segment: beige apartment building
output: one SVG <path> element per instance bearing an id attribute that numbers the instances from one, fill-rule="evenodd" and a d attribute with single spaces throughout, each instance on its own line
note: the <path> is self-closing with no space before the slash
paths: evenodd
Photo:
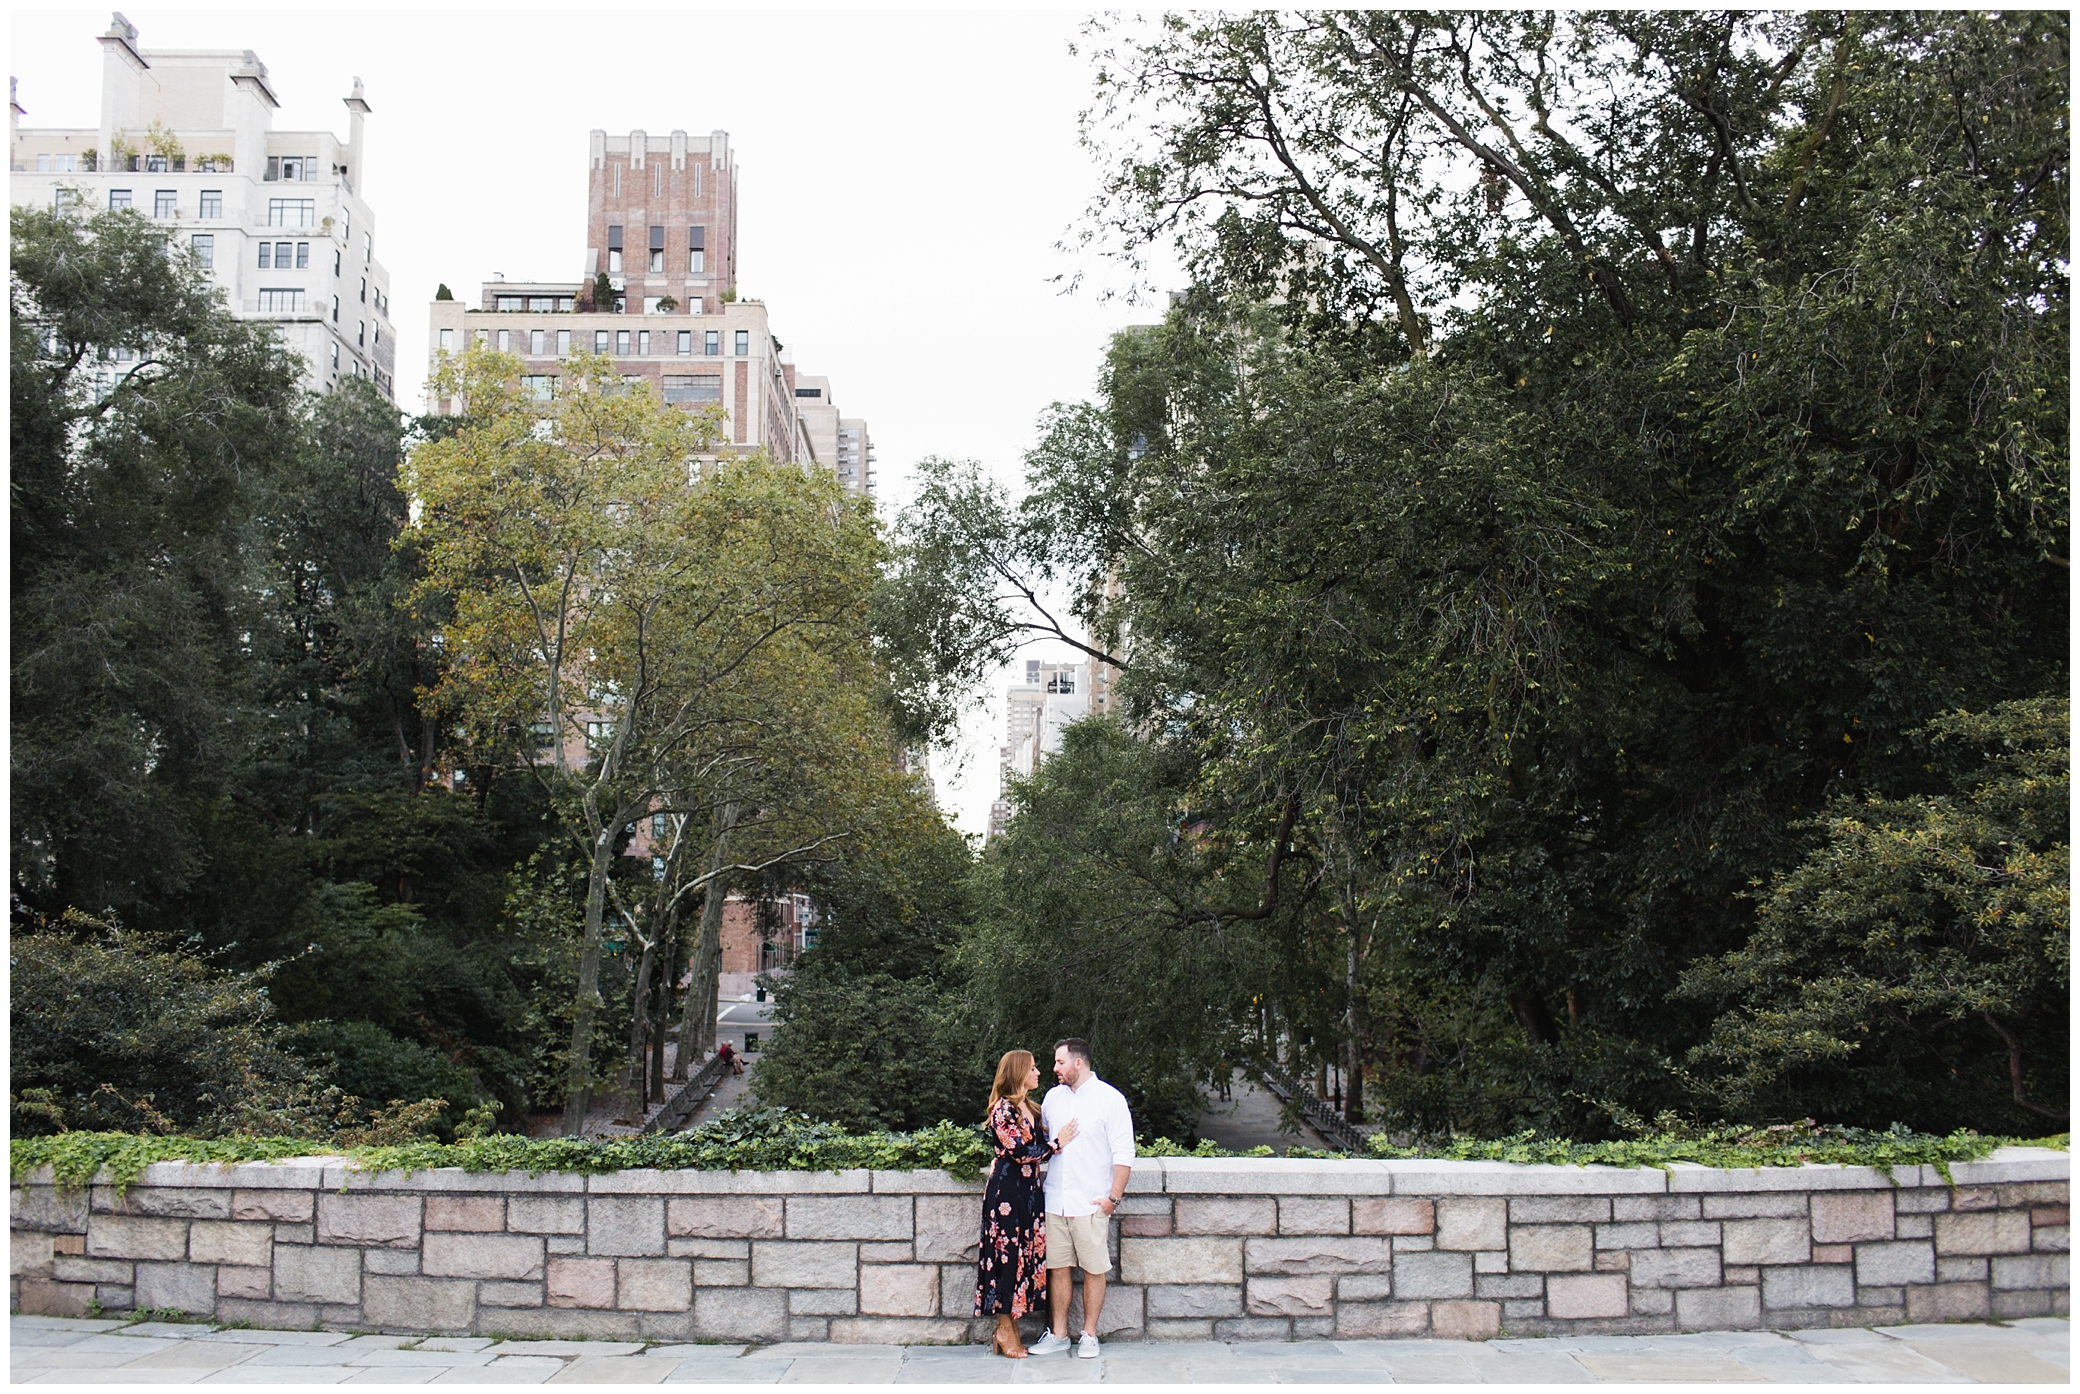
<path id="1" fill-rule="evenodd" d="M 725 131 L 694 138 L 681 129 L 656 138 L 639 129 L 622 138 L 591 132 L 585 248 L 578 279 L 483 283 L 476 304 L 437 299 L 430 305 L 428 350 L 433 365 L 475 343 L 523 358 L 525 384 L 545 397 L 553 395 L 564 361 L 581 350 L 615 358 L 626 380 L 647 382 L 667 403 L 724 408 L 726 446 L 743 453 L 764 449 L 779 460 L 824 465 L 857 493 L 872 492 L 872 458 L 864 420 L 838 417 L 828 378 L 800 376 L 772 332 L 765 304 L 736 295 L 738 172 Z M 461 411 L 460 403 L 433 395 L 428 409 L 442 415 Z"/>
<path id="2" fill-rule="evenodd" d="M 11 104 L 11 197 L 15 206 L 129 208 L 165 225 L 174 244 L 190 250 L 238 317 L 275 322 L 287 346 L 302 357 L 309 387 L 324 391 L 346 375 L 370 379 L 387 397 L 394 393 L 395 339 L 389 316 L 389 275 L 375 255 L 375 220 L 364 196 L 364 118 L 371 112 L 358 79 L 347 98 L 349 136 L 343 142 L 331 131 L 275 131 L 271 121 L 279 105 L 266 65 L 250 50 L 161 50 L 142 47 L 138 29 L 118 13 L 99 40 L 104 52 L 100 121 L 96 129 L 26 128 L 18 79 Z"/>
<path id="3" fill-rule="evenodd" d="M 1024 681 L 1006 685 L 1006 739 L 999 749 L 1000 796 L 991 804 L 987 837 L 994 838 L 1004 831 L 1010 815 L 1009 785 L 1012 774 L 1030 778 L 1047 758 L 1061 749 L 1063 729 L 1095 712 L 1092 671 L 1106 666 L 1086 661 L 1069 662 L 1026 660 Z"/>

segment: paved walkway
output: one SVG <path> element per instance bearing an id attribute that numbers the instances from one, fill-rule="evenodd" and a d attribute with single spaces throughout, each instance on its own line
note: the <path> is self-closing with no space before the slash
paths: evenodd
<path id="1" fill-rule="evenodd" d="M 851 1346 L 798 1343 L 762 1346 L 427 1338 L 237 1329 L 157 1322 L 134 1323 L 17 1316 L 10 1320 L 12 1379 L 28 1383 L 385 1384 L 456 1383 L 1471 1383 L 1777 1382 L 1782 1383 L 2068 1383 L 2068 1322 L 2063 1319 L 1853 1330 L 1497 1340 L 1484 1343 L 1427 1341 L 1157 1342 L 1110 1344 L 1096 1361 L 1064 1355 L 1008 1363 L 982 1347 Z"/>

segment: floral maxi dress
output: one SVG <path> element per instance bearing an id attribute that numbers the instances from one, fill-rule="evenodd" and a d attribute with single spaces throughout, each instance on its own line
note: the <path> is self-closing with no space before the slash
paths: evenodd
<path id="1" fill-rule="evenodd" d="M 1017 1105 L 1009 1100 L 998 1100 L 987 1119 L 996 1156 L 986 1183 L 975 1311 L 978 1316 L 1009 1314 L 1016 1319 L 1041 1306 L 1046 1290 L 1044 1207 L 1040 1162 L 1051 1156 L 1051 1149 Z"/>

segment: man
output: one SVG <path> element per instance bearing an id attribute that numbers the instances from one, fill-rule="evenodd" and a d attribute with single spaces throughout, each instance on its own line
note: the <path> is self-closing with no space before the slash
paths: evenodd
<path id="1" fill-rule="evenodd" d="M 1072 1118 L 1079 1124 L 1077 1133 L 1050 1162 L 1045 1182 L 1046 1246 L 1052 1330 L 1030 1348 L 1033 1354 L 1049 1354 L 1071 1348 L 1067 1332 L 1073 1268 L 1083 1269 L 1084 1321 L 1076 1352 L 1080 1358 L 1096 1358 L 1101 1351 L 1097 1334 L 1109 1269 L 1108 1222 L 1125 1193 L 1135 1152 L 1133 1123 L 1122 1093 L 1095 1075 L 1088 1043 L 1075 1037 L 1056 1043 L 1053 1068 L 1059 1083 L 1047 1093 L 1041 1109 L 1047 1135 L 1057 1138 Z"/>

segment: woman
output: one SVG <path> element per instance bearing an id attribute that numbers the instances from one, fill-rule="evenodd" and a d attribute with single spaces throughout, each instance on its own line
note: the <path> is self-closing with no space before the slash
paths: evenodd
<path id="1" fill-rule="evenodd" d="M 1001 1058 L 992 1087 L 987 1116 L 995 1157 L 987 1180 L 978 1272 L 976 1315 L 996 1315 L 995 1349 L 1007 1358 L 1026 1358 L 1015 1320 L 1042 1305 L 1046 1291 L 1044 1203 L 1039 1163 L 1057 1152 L 1075 1136 L 1077 1124 L 1073 1120 L 1051 1144 L 1041 1133 L 1039 1108 L 1029 1097 L 1041 1079 L 1033 1055 L 1025 1050 L 1011 1050 Z"/>

